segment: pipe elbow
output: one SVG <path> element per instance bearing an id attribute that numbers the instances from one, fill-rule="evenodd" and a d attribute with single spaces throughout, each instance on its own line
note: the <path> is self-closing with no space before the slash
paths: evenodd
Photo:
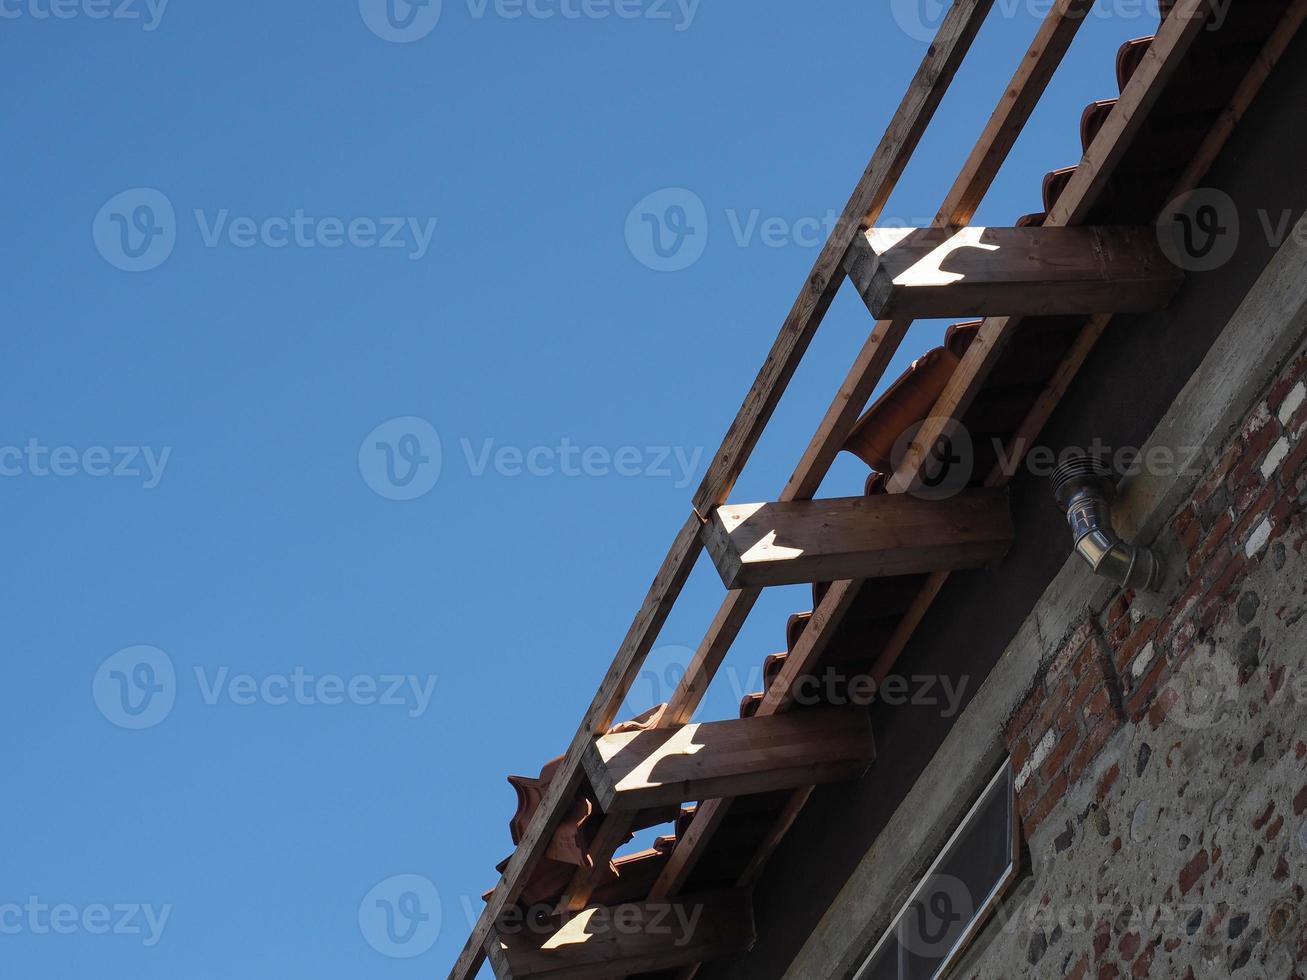
<path id="1" fill-rule="evenodd" d="M 1055 498 L 1064 509 L 1074 537 L 1074 549 L 1090 566 L 1097 575 L 1107 578 L 1122 587 L 1142 591 L 1155 591 L 1161 584 L 1163 569 L 1160 559 L 1152 549 L 1127 543 L 1117 533 L 1111 525 L 1110 506 L 1115 490 L 1110 473 L 1091 457 L 1076 457 L 1060 465 L 1053 475 Z"/>

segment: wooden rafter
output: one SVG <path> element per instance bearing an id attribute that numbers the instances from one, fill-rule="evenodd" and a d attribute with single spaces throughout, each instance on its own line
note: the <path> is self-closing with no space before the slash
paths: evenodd
<path id="1" fill-rule="evenodd" d="M 874 743 L 868 712 L 859 707 L 816 710 L 787 715 L 689 724 L 678 728 L 609 735 L 596 739 L 585 759 L 585 767 L 600 803 L 606 811 L 635 811 L 723 796 L 749 795 L 855 778 L 865 772 L 875 758 Z"/>
<path id="2" fill-rule="evenodd" d="M 994 0 L 958 0 L 949 8 L 933 42 L 830 238 L 819 257 L 695 497 L 696 514 L 704 514 L 726 500 L 747 458 L 844 278 L 842 259 L 855 233 L 874 224 L 989 11 Z M 872 390 L 888 366 L 910 324 L 875 329 L 781 496 L 782 501 L 813 497 Z M 661 722 L 667 725 L 688 722 L 757 599 L 757 590 L 730 591 L 714 618 Z M 600 871 L 583 869 L 577 871 L 562 904 L 578 911 L 603 878 Z M 607 824 L 629 818 L 619 814 L 606 818 L 601 832 L 604 843 L 624 841 L 629 830 Z M 602 868 L 612 855 L 593 850 L 595 869 Z M 1059 0 L 1086 8 L 1086 0 Z"/>
<path id="3" fill-rule="evenodd" d="M 907 495 L 883 495 L 753 504 L 729 504 L 715 509 L 704 531 L 707 548 L 727 588 L 778 586 L 852 578 L 876 578 L 979 567 L 1004 556 L 1012 542 L 1013 528 L 1006 493 L 976 489 L 933 500 Z"/>
<path id="4" fill-rule="evenodd" d="M 873 315 L 883 318 L 967 317 L 1017 313 L 1027 316 L 1146 312 L 1163 308 L 1183 284 L 1183 273 L 1168 260 L 1153 228 L 1045 227 L 1001 228 L 970 227 L 958 229 L 876 228 L 856 237 L 845 263 L 849 276 Z"/>
<path id="5" fill-rule="evenodd" d="M 833 234 L 821 253 L 695 497 L 695 512 L 678 534 L 545 796 L 451 970 L 448 980 L 472 980 L 484 960 L 493 925 L 507 906 L 515 902 L 544 853 L 553 832 L 580 784 L 582 756 L 592 738 L 608 729 L 702 550 L 698 515 L 725 501 L 843 280 L 841 262 L 854 233 L 875 222 L 991 8 L 994 0 L 956 0 L 949 10 Z M 831 460 L 839 449 L 838 443 L 828 450 Z M 606 841 L 619 836 L 608 832 Z"/>
<path id="6" fill-rule="evenodd" d="M 957 227 L 968 224 L 1002 166 L 1092 6 L 1092 0 L 1057 0 L 1039 29 L 939 211 L 934 225 L 941 227 Z M 786 488 L 798 499 L 812 496 L 882 377 L 912 322 L 906 320 L 878 321 L 863 346 Z M 730 806 L 729 799 L 703 802 L 685 833 L 679 840 L 653 893 L 674 894 L 687 879 Z M 856 595 L 861 582 L 844 580 L 832 584 L 799 641 L 815 643 L 822 650 Z M 749 877 L 756 877 L 798 813 L 810 790 L 798 790 L 749 868 Z M 790 676 L 791 685 L 817 661 L 791 653 L 782 676 Z M 790 686 L 778 683 L 763 701 L 788 701 Z M 682 684 L 707 685 L 700 675 L 712 672 L 691 670 Z M 723 612 L 736 601 L 728 596 Z"/>

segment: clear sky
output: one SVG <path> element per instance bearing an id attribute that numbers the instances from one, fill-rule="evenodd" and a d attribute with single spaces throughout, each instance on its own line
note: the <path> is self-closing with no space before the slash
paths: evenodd
<path id="1" fill-rule="evenodd" d="M 0 824 L 0 976 L 152 979 L 443 977 L 509 845 L 510 772 L 531 774 L 566 746 L 821 242 L 818 227 L 843 206 L 921 56 L 934 0 L 686 0 L 451 0 L 416 8 L 399 1 L 0 0 L 7 136 L 2 145 L 4 382 L 0 390 L 0 480 L 5 554 L 0 706 L 7 786 Z M 980 218 L 997 225 L 1038 209 L 1042 173 L 1078 159 L 1078 116 L 1087 101 L 1116 95 L 1112 61 L 1119 41 L 1155 30 L 1152 3 L 1120 0 L 1089 23 Z M 931 217 L 1048 4 L 1002 0 L 886 214 L 908 224 Z M 844 290 L 734 496 L 769 500 L 785 482 L 871 323 L 859 299 Z M 758 606 L 702 715 L 732 717 L 741 694 L 758 689 L 762 656 L 784 647 L 784 616 L 811 605 L 803 590 L 780 590 Z M 662 699 L 723 594 L 714 572 L 697 569 L 633 698 L 633 712 Z M 866 468 L 844 458 L 825 485 L 829 494 L 858 493 Z M 939 339 L 939 323 L 915 327 L 890 377 Z"/>

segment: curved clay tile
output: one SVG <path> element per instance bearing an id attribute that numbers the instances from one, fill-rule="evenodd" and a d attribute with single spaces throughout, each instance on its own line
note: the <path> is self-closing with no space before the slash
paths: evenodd
<path id="1" fill-rule="evenodd" d="M 763 667 L 763 688 L 764 692 L 770 691 L 772 685 L 781 672 L 789 656 L 788 653 L 775 653 L 770 655 L 765 659 Z"/>
<path id="2" fill-rule="evenodd" d="M 786 631 L 787 651 L 792 651 L 797 643 L 800 635 L 812 617 L 812 611 L 807 612 L 791 614 L 787 620 Z M 814 598 L 814 607 L 820 603 L 820 596 Z"/>
<path id="3" fill-rule="evenodd" d="M 981 320 L 952 325 L 946 333 L 944 345 L 923 355 L 879 397 L 854 426 L 843 448 L 857 456 L 879 473 L 893 472 L 893 452 L 902 435 L 928 417 L 979 327 Z"/>
<path id="4" fill-rule="evenodd" d="M 1045 211 L 1051 211 L 1069 183 L 1078 167 L 1072 166 L 1049 172 L 1044 178 L 1042 192 Z"/>
<path id="5" fill-rule="evenodd" d="M 1116 63 L 1116 72 L 1119 89 L 1123 92 L 1129 81 L 1142 62 L 1144 57 L 1156 36 L 1149 36 L 1131 40 L 1124 43 L 1118 51 Z"/>
<path id="6" fill-rule="evenodd" d="M 1119 100 L 1113 99 L 1097 101 L 1088 105 L 1081 116 L 1080 130 L 1083 150 L 1087 151 Z"/>
<path id="7" fill-rule="evenodd" d="M 882 472 L 893 472 L 893 451 L 901 436 L 928 415 L 960 360 L 958 355 L 941 346 L 930 351 L 912 363 L 909 369 L 888 388 L 854 426 L 842 448 L 858 457 L 873 469 Z"/>
<path id="8" fill-rule="evenodd" d="M 745 695 L 741 700 L 739 712 L 740 719 L 747 719 L 755 716 L 764 699 L 764 695 L 762 691 Z"/>

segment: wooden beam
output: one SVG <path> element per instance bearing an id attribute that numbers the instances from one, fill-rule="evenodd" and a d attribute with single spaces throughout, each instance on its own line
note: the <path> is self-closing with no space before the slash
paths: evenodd
<path id="1" fill-rule="evenodd" d="M 699 962 L 747 952 L 757 940 L 751 896 L 747 889 L 735 889 L 676 900 L 636 903 L 613 907 L 592 907 L 558 926 L 557 930 L 543 935 L 525 923 L 498 924 L 486 946 L 497 980 L 599 980 L 606 977 L 675 969 Z"/>
<path id="2" fill-rule="evenodd" d="M 793 705 L 799 682 L 814 669 L 843 617 L 855 599 L 861 584 L 855 580 L 834 583 L 821 601 L 788 657 L 781 672 L 771 685 L 753 720 L 783 713 Z M 684 885 L 730 808 L 733 799 L 721 798 L 702 801 L 685 833 L 677 842 L 651 893 L 651 898 L 664 898 L 677 893 Z"/>
<path id="3" fill-rule="evenodd" d="M 1011 545 L 1014 531 L 1005 491 L 967 490 L 939 501 L 904 495 L 884 495 L 755 504 L 731 504 L 715 509 L 703 532 L 708 550 L 727 588 L 762 587 L 858 578 L 865 579 L 980 567 L 1003 556 Z"/>
<path id="4" fill-rule="evenodd" d="M 729 796 L 742 796 L 846 780 L 861 776 L 875 759 L 874 743 L 868 711 L 861 707 L 806 711 L 790 715 L 690 724 L 676 729 L 607 735 L 595 740 L 583 763 L 601 805 L 606 812 L 639 810 Z"/>
<path id="5" fill-rule="evenodd" d="M 876 221 L 992 6 L 994 0 L 955 0 L 943 19 L 935 37 L 828 242 L 820 254 L 694 498 L 695 513 L 704 514 L 725 501 L 843 280 L 842 260 L 855 234 Z M 814 495 L 860 412 L 891 361 L 910 323 L 877 325 L 781 497 L 799 499 Z M 728 595 L 693 662 L 664 722 L 670 724 L 689 719 L 756 600 L 757 592 Z M 470 980 L 480 963 L 478 938 L 494 919 L 482 916 L 450 976 L 450 980 Z M 580 908 L 597 883 L 596 875 L 581 868 L 569 888 L 570 903 Z M 1019 103 L 998 122 L 993 119 L 987 131 L 1024 124 Z M 973 192 L 987 185 L 992 176 L 974 172 L 967 180 Z M 595 867 L 602 867 L 609 856 L 594 852 Z M 1084 0 L 1058 0 L 1059 5 L 1084 6 Z M 625 837 L 611 833 L 607 841 Z"/>
<path id="6" fill-rule="evenodd" d="M 1047 215 L 1044 227 L 1063 227 L 1081 224 L 1099 198 L 1106 183 L 1142 126 L 1168 80 L 1173 76 L 1198 34 L 1208 22 L 1213 0 L 1178 0 L 1170 14 L 1162 23 L 1140 66 L 1134 73 L 1103 126 L 1084 155 L 1068 185 Z"/>
<path id="7" fill-rule="evenodd" d="M 702 549 L 699 518 L 692 514 L 676 537 L 562 761 L 542 801 L 472 931 L 450 974 L 450 980 L 472 980 L 484 961 L 486 943 L 496 920 L 517 900 L 540 859 L 544 856 L 558 824 L 571 805 L 581 782 L 581 761 L 593 738 L 609 729 Z"/>
<path id="8" fill-rule="evenodd" d="M 962 226 L 971 220 L 1093 5 L 1093 0 L 1056 0 L 1015 72 L 942 205 L 935 222 L 938 226 Z M 780 496 L 781 501 L 808 499 L 815 495 L 852 427 L 887 370 L 912 322 L 904 320 L 876 322 Z M 745 589 L 727 594 L 663 718 L 667 723 L 685 723 L 693 713 L 759 595 L 759 589 Z M 715 830 L 717 815 L 725 813 L 730 801 L 710 801 L 701 808 L 685 839 L 677 845 L 682 857 L 674 858 L 664 889 L 692 867 L 702 846 Z M 569 907 L 582 908 L 595 884 L 594 873 L 581 868 L 572 882 Z M 846 221 L 865 207 L 866 216 L 873 214 L 869 204 L 879 196 L 867 194 L 863 185 L 875 168 L 874 160 L 845 212 Z M 719 455 L 725 466 L 728 446 L 745 440 L 747 399 Z M 827 293 L 808 315 L 822 319 L 842 275 L 826 283 Z M 801 315 L 802 296 L 790 313 L 768 363 L 780 356 L 787 328 Z M 814 270 L 813 289 L 819 288 L 831 259 L 824 253 Z M 697 499 L 720 503 L 726 496 L 707 493 L 707 480 Z M 765 367 L 749 396 L 756 405 L 766 371 Z M 629 815 L 616 813 L 605 821 L 621 824 Z M 850 583 L 842 583 L 839 593 L 851 599 Z M 602 867 L 605 854 L 595 848 L 596 867 Z M 983 18 L 987 10 L 974 7 L 971 16 Z M 611 835 L 614 840 L 625 840 L 624 831 Z M 951 30 L 947 36 L 961 38 L 965 35 Z"/>
<path id="9" fill-rule="evenodd" d="M 992 6 L 994 0 L 955 0 L 941 23 L 935 37 L 859 183 L 784 322 L 781 330 L 694 498 L 694 507 L 701 515 L 726 500 L 843 280 L 842 260 L 857 231 L 874 225 Z"/>
<path id="10" fill-rule="evenodd" d="M 958 227 L 969 223 L 1021 133 L 1093 6 L 1094 0 L 1056 0 L 1040 27 L 975 145 L 958 178 L 942 204 L 934 224 L 939 227 Z"/>
<path id="11" fill-rule="evenodd" d="M 1163 22 L 1140 67 L 1136 71 L 1045 222 L 1044 228 L 1058 228 L 1083 222 L 1122 156 L 1205 22 L 1211 0 L 1179 0 L 1170 15 Z M 922 470 L 953 420 L 965 414 L 1021 320 L 1014 316 L 987 317 L 927 420 L 920 427 L 888 485 L 893 494 L 918 488 Z"/>
<path id="12" fill-rule="evenodd" d="M 1059 1 L 1050 12 L 943 206 L 935 223 L 940 226 L 961 226 L 970 221 L 1002 162 L 1027 121 L 1092 3 Z M 701 805 L 689 832 L 693 838 L 679 843 L 659 880 L 663 894 L 673 893 L 688 877 L 689 871 L 701 856 L 730 803 L 722 800 L 723 806 Z M 1169 52 L 1137 73 L 1122 97 L 1130 96 L 1126 114 L 1140 112 L 1139 107 L 1151 105 L 1157 94 L 1148 91 L 1155 79 L 1172 72 L 1195 35 L 1187 22 L 1181 30 L 1163 28 L 1153 46 L 1164 44 L 1166 53 L 1173 47 L 1182 48 L 1173 63 Z M 933 574 L 890 642 L 894 653 L 877 664 L 875 675 L 887 673 L 948 577 L 947 571 Z M 772 853 L 806 801 L 805 791 L 798 790 L 781 816 L 775 833 L 769 834 L 745 875 L 755 881 Z M 850 400 L 845 395 L 852 391 L 859 397 L 866 381 L 855 381 L 852 372 L 825 421 L 835 427 L 847 421 Z M 913 469 L 918 471 L 927 458 L 920 445 L 933 447 L 946 430 L 946 421 L 924 439 L 919 438 Z M 826 600 L 854 595 L 859 582 L 836 582 L 827 593 Z M 1203 0 L 1182 0 L 1173 12 L 1193 20 Z M 830 448 L 815 438 L 803 461 L 819 461 Z M 1102 183 L 1095 187 L 1081 189 L 1078 193 L 1096 198 Z M 870 339 L 859 359 L 864 360 L 873 344 Z M 1059 202 L 1073 203 L 1066 191 Z M 906 331 L 907 324 L 895 324 L 895 331 Z M 879 331 L 889 325 L 884 320 L 876 325 Z M 1128 127 L 1113 123 L 1119 134 Z M 694 833 L 702 818 L 703 833 Z M 1106 160 L 1111 154 L 1102 151 L 1098 158 Z M 1295 0 L 1295 10 L 1307 0 Z M 1052 404 L 1044 404 L 1044 411 L 1051 412 Z M 994 147 L 995 157 L 989 157 L 989 148 Z M 693 976 L 692 969 L 680 976 Z M 1096 143 L 1104 137 L 1101 130 Z"/>
<path id="13" fill-rule="evenodd" d="M 989 316 L 1006 314 L 1061 315 L 1146 312 L 1164 308 L 1183 284 L 1183 273 L 1166 258 L 1154 228 L 999 228 L 969 227 L 960 229 L 870 228 L 855 240 L 846 260 L 846 271 L 873 315 L 883 319 Z"/>

